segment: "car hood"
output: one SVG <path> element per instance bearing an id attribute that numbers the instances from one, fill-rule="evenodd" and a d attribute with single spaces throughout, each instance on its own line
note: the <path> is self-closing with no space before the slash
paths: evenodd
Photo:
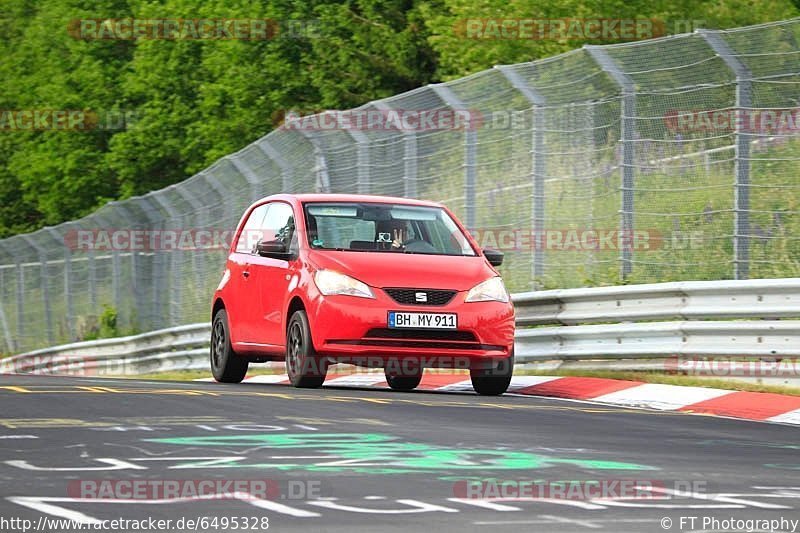
<path id="1" fill-rule="evenodd" d="M 454 256 L 352 251 L 329 251 L 311 251 L 309 255 L 310 262 L 319 269 L 331 269 L 355 278 L 373 287 L 437 288 L 464 291 L 469 290 L 477 284 L 497 274 L 482 256 Z"/>

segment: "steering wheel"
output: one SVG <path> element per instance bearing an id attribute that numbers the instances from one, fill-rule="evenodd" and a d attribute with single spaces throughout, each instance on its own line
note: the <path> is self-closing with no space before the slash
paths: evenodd
<path id="1" fill-rule="evenodd" d="M 432 245 L 426 241 L 419 239 L 413 239 L 405 243 L 405 250 L 410 252 L 431 253 L 436 253 L 437 249 Z"/>

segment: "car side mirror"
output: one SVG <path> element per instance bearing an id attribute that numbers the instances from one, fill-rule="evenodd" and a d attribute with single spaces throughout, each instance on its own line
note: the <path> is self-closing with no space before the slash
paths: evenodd
<path id="1" fill-rule="evenodd" d="M 288 259 L 290 255 L 285 243 L 283 241 L 276 240 L 272 241 L 261 241 L 257 243 L 256 250 L 258 254 L 263 257 L 267 257 L 279 259 Z"/>
<path id="2" fill-rule="evenodd" d="M 502 265 L 504 256 L 502 252 L 496 250 L 485 248 L 487 249 L 483 249 L 483 253 L 486 258 L 492 266 L 498 266 Z"/>

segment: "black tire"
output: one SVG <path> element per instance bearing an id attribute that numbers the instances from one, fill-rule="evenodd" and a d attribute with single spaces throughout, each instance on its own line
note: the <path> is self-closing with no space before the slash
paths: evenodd
<path id="1" fill-rule="evenodd" d="M 238 355 L 233 351 L 230 340 L 230 332 L 226 310 L 221 309 L 214 316 L 212 324 L 210 359 L 212 374 L 216 381 L 227 383 L 239 383 L 244 379 L 249 365 L 248 360 Z"/>
<path id="2" fill-rule="evenodd" d="M 305 311 L 299 310 L 294 313 L 290 319 L 287 329 L 286 346 L 286 371 L 292 385 L 299 388 L 317 388 L 321 386 L 326 378 L 327 368 L 327 361 L 317 355 L 314 349 L 308 319 Z"/>
<path id="3" fill-rule="evenodd" d="M 385 371 L 385 377 L 387 382 L 391 389 L 398 391 L 409 391 L 415 389 L 420 384 L 423 373 L 423 368 L 414 369 L 401 373 L 396 372 L 387 368 Z"/>
<path id="4" fill-rule="evenodd" d="M 492 367 L 488 369 L 471 369 L 470 372 L 471 381 L 475 392 L 481 395 L 495 396 L 504 394 L 509 386 L 513 374 L 514 364 L 514 357 L 513 350 L 509 358 L 496 364 Z"/>

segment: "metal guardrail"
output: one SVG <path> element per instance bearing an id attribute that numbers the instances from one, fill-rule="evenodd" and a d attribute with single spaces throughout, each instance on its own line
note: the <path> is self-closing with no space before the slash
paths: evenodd
<path id="1" fill-rule="evenodd" d="M 178 370 L 209 368 L 208 355 L 210 332 L 210 323 L 200 323 L 159 330 L 131 336 L 73 343 L 29 352 L 0 360 L 0 373 L 68 374 L 95 375 L 131 375 Z"/>
<path id="2" fill-rule="evenodd" d="M 573 289 L 520 293 L 513 296 L 519 326 L 550 324 L 574 325 L 589 323 L 654 320 L 746 319 L 800 318 L 800 278 L 781 278 L 738 281 L 700 281 Z"/>
<path id="3" fill-rule="evenodd" d="M 695 356 L 762 357 L 800 356 L 800 278 L 738 281 L 687 282 L 544 291 L 512 295 L 517 314 L 516 357 L 518 363 L 551 360 L 614 360 L 689 355 Z M 0 373 L 53 373 L 138 374 L 174 370 L 208 368 L 209 323 L 201 323 L 160 330 L 133 336 L 75 343 L 39 350 L 0 360 Z"/>

